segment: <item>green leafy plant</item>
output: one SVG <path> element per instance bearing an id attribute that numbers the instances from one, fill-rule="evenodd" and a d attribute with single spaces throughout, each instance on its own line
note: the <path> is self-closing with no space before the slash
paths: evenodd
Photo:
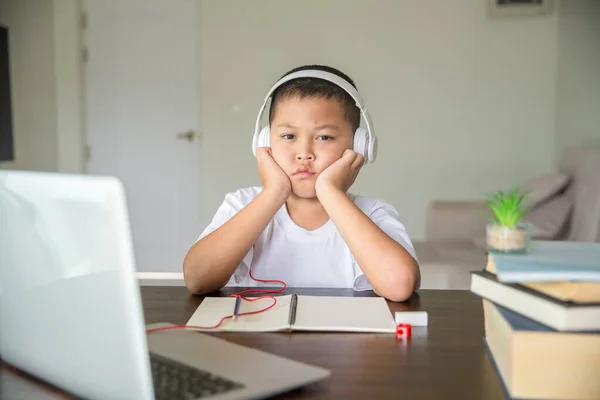
<path id="1" fill-rule="evenodd" d="M 517 226 L 525 215 L 531 210 L 524 207 L 523 202 L 529 193 L 530 192 L 521 193 L 519 188 L 512 188 L 505 193 L 505 192 L 501 190 L 493 193 L 485 193 L 486 198 L 485 202 L 490 208 L 492 215 L 486 214 L 485 216 L 494 224 L 510 228 L 513 228 Z"/>

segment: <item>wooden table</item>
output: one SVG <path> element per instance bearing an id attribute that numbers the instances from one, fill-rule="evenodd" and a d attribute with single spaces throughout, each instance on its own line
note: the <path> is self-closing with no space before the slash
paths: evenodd
<path id="1" fill-rule="evenodd" d="M 481 299 L 467 291 L 422 290 L 405 303 L 389 303 L 391 311 L 423 310 L 428 312 L 429 324 L 427 328 L 413 327 L 411 340 L 397 340 L 393 334 L 327 333 L 302 332 L 286 333 L 214 333 L 220 337 L 233 342 L 330 369 L 332 373 L 330 379 L 281 395 L 277 399 L 439 399 L 506 399 L 503 389 L 483 345 L 483 316 Z M 190 295 L 184 287 L 142 287 L 142 294 L 146 323 L 165 322 L 185 324 L 204 297 Z M 54 389 L 4 366 L 0 376 L 5 384 L 10 375 L 14 391 L 1 390 L 3 398 L 53 398 L 47 395 L 58 393 Z M 357 293 L 347 289 L 288 289 L 280 294 L 372 296 L 372 292 Z M 224 290 L 214 295 L 223 296 L 243 289 Z M 27 395 L 20 397 L 16 391 Z"/>

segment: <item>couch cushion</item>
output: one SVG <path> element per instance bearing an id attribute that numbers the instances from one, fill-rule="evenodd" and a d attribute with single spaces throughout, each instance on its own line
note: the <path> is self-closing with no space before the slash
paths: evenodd
<path id="1" fill-rule="evenodd" d="M 531 238 L 535 240 L 554 240 L 558 238 L 569 218 L 572 210 L 573 204 L 572 199 L 565 195 L 562 195 L 554 197 L 538 206 L 523 218 L 523 222 L 531 224 Z"/>
<path id="2" fill-rule="evenodd" d="M 555 172 L 542 175 L 529 180 L 520 185 L 521 192 L 529 192 L 524 201 L 523 206 L 531 209 L 548 200 L 566 187 L 569 182 L 569 175 L 559 172 Z"/>
<path id="3" fill-rule="evenodd" d="M 565 240 L 592 242 L 600 242 L 600 147 L 573 147 L 565 149 L 560 165 L 560 171 L 571 176 L 571 183 L 566 193 L 573 201 L 573 208 L 571 222 L 565 235 Z"/>
<path id="4" fill-rule="evenodd" d="M 421 277 L 421 289 L 439 289 L 462 290 L 469 290 L 470 284 L 470 272 L 476 270 L 482 270 L 485 266 L 487 262 L 487 257 L 485 249 L 478 248 L 469 240 L 429 240 L 427 241 L 414 241 L 413 243 L 419 262 Z"/>

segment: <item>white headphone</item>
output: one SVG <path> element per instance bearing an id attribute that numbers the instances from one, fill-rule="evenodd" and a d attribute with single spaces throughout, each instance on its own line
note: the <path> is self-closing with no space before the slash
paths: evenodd
<path id="1" fill-rule="evenodd" d="M 355 152 L 363 155 L 365 162 L 373 163 L 376 159 L 378 146 L 376 137 L 373 131 L 371 119 L 358 92 L 349 82 L 335 74 L 324 71 L 311 69 L 294 72 L 281 78 L 269 91 L 259 111 L 255 127 L 252 143 L 252 149 L 255 156 L 257 147 L 270 147 L 270 126 L 268 125 L 260 129 L 260 122 L 267 103 L 275 89 L 284 83 L 294 79 L 307 77 L 323 79 L 332 82 L 346 91 L 354 100 L 361 113 L 366 124 L 366 129 L 358 127 L 354 135 L 354 142 L 353 149 Z"/>

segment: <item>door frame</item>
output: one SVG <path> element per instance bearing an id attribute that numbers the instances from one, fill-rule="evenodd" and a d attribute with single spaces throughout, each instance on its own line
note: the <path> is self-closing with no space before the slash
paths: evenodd
<path id="1" fill-rule="evenodd" d="M 53 47 L 55 78 L 56 123 L 57 159 L 56 171 L 63 173 L 83 173 L 87 172 L 86 163 L 87 134 L 85 123 L 85 91 L 83 47 L 83 0 L 53 1 Z"/>

